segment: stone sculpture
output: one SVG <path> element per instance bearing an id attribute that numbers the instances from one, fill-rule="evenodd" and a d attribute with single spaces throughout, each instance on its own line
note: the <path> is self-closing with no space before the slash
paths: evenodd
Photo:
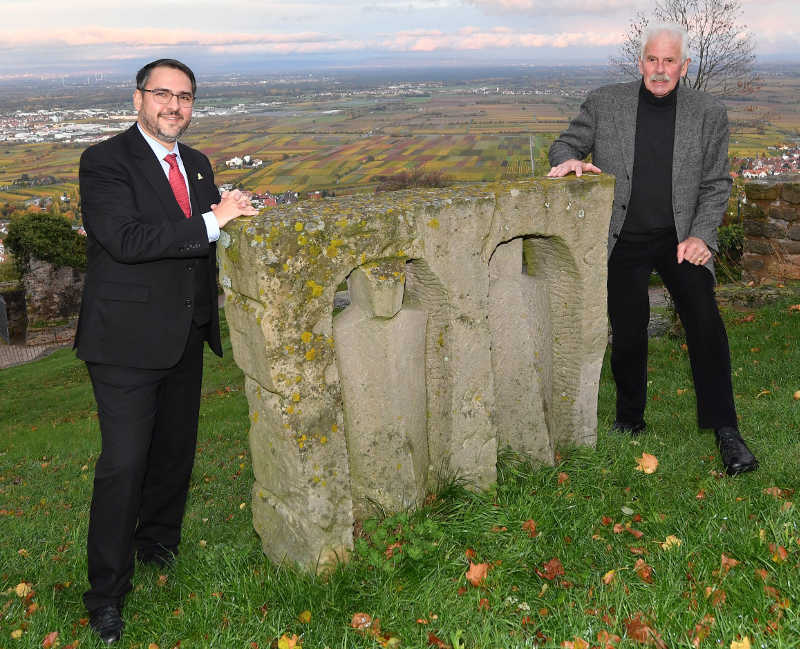
<path id="1" fill-rule="evenodd" d="M 286 558 L 314 571 L 345 559 L 353 546 L 353 522 L 377 509 L 395 511 L 419 505 L 440 476 L 458 475 L 479 489 L 495 480 L 498 449 L 507 448 L 549 464 L 558 445 L 595 443 L 598 382 L 607 335 L 605 295 L 606 241 L 613 196 L 613 176 L 584 176 L 580 179 L 538 180 L 354 196 L 281 207 L 229 225 L 219 242 L 220 273 L 235 360 L 244 372 L 251 419 L 250 438 L 254 468 L 253 517 L 266 553 L 276 561 Z M 351 304 L 334 316 L 334 294 L 346 279 Z"/>

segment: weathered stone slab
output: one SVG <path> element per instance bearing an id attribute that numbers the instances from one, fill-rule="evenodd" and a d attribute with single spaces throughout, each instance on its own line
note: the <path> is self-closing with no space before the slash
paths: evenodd
<path id="1" fill-rule="evenodd" d="M 441 475 L 459 475 L 478 489 L 495 481 L 498 448 L 506 447 L 540 461 L 551 463 L 557 445 L 595 443 L 597 390 L 607 331 L 605 306 L 606 242 L 614 178 L 586 176 L 579 179 L 544 180 L 355 196 L 282 207 L 228 225 L 218 245 L 228 320 L 236 361 L 245 372 L 251 415 L 250 436 L 256 482 L 253 491 L 254 523 L 267 554 L 315 569 L 345 558 L 352 547 L 352 524 L 375 506 L 391 512 L 419 504 Z M 348 279 L 350 305 L 333 317 L 336 289 Z"/>

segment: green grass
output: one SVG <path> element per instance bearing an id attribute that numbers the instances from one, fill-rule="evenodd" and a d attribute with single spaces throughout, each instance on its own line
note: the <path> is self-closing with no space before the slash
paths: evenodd
<path id="1" fill-rule="evenodd" d="M 617 647 L 645 646 L 626 636 L 626 623 L 640 613 L 671 649 L 690 646 L 690 633 L 708 614 L 715 619 L 700 647 L 727 647 L 742 634 L 756 647 L 800 647 L 800 538 L 797 493 L 773 497 L 764 488 L 796 489 L 800 447 L 800 403 L 791 397 L 800 386 L 796 342 L 800 313 L 788 309 L 797 296 L 754 312 L 726 312 L 742 431 L 761 461 L 760 471 L 731 479 L 723 476 L 711 433 L 697 431 L 688 362 L 680 341 L 667 338 L 651 341 L 648 433 L 635 440 L 608 433 L 613 416 L 613 385 L 606 365 L 601 379 L 598 448 L 562 449 L 557 467 L 533 467 L 505 456 L 495 487 L 475 494 L 453 481 L 421 512 L 366 523 L 353 561 L 323 579 L 268 562 L 250 523 L 249 493 L 253 478 L 247 441 L 247 405 L 227 341 L 225 360 L 207 354 L 199 444 L 179 558 L 169 571 L 138 567 L 124 613 L 127 625 L 120 647 L 271 647 L 282 634 L 298 634 L 306 648 L 399 646 L 427 647 L 431 631 L 445 643 L 467 649 L 554 646 L 581 638 L 599 647 L 599 631 L 623 636 Z M 93 464 L 99 451 L 99 434 L 87 372 L 68 349 L 33 363 L 0 372 L 0 648 L 40 647 L 47 633 L 57 631 L 61 648 L 98 646 L 85 624 L 81 595 L 86 586 L 85 541 Z M 380 637 L 350 629 L 351 617 L 359 611 L 380 619 Z M 491 564 L 485 581 L 477 588 L 466 581 L 470 550 L 473 562 Z M 649 476 L 634 469 L 643 451 L 658 457 L 658 470 Z M 550 580 L 544 566 L 557 557 L 565 573 Z M 652 568 L 652 583 L 645 582 L 635 568 L 639 558 Z M 26 581 L 35 593 L 27 599 L 18 597 L 14 588 Z M 666 551 L 659 544 L 672 534 L 682 542 Z M 721 565 L 722 554 L 741 562 L 726 572 Z M 533 518 L 537 534 L 532 538 L 522 524 Z M 779 545 L 787 551 L 786 559 L 776 561 Z M 302 611 L 311 611 L 309 623 L 297 619 Z M 387 560 L 386 547 L 402 544 Z M 602 577 L 616 570 L 609 585 Z"/>

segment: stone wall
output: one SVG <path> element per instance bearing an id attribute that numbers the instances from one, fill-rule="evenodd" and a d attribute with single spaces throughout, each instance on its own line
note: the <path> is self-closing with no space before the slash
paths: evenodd
<path id="1" fill-rule="evenodd" d="M 70 342 L 74 337 L 81 302 L 84 280 L 84 272 L 67 266 L 57 267 L 47 261 L 31 258 L 28 271 L 22 277 L 27 315 L 26 344 L 53 344 Z"/>
<path id="2" fill-rule="evenodd" d="M 743 224 L 745 235 L 742 263 L 744 280 L 760 283 L 766 280 L 784 281 L 791 279 L 800 279 L 800 178 L 796 177 L 783 178 L 749 182 L 745 186 L 747 201 L 743 211 Z"/>
<path id="3" fill-rule="evenodd" d="M 0 294 L 5 304 L 7 329 L 8 339 L 5 341 L 14 344 L 24 344 L 27 327 L 27 318 L 25 292 L 17 282 L 0 284 Z"/>
<path id="4" fill-rule="evenodd" d="M 228 225 L 218 245 L 227 316 L 236 363 L 243 369 L 251 419 L 250 437 L 255 477 L 252 502 L 254 522 L 268 556 L 319 570 L 347 557 L 353 546 L 353 522 L 375 510 L 394 511 L 419 505 L 440 478 L 458 475 L 478 489 L 495 481 L 497 452 L 506 446 L 537 461 L 552 463 L 555 446 L 595 443 L 598 381 L 606 342 L 606 244 L 614 182 L 611 176 L 573 178 L 361 195 L 281 207 Z M 351 304 L 334 316 L 334 295 L 346 279 Z"/>

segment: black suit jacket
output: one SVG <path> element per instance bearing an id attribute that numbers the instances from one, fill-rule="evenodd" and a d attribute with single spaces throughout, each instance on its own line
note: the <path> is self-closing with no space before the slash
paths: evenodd
<path id="1" fill-rule="evenodd" d="M 189 147 L 178 144 L 189 183 L 193 217 L 187 219 L 179 207 L 161 165 L 134 123 L 130 129 L 87 149 L 81 157 L 79 176 L 83 222 L 87 233 L 87 272 L 75 345 L 78 357 L 87 362 L 151 369 L 162 369 L 176 365 L 185 347 L 193 316 L 196 281 L 208 283 L 209 295 L 216 299 L 215 244 L 210 244 L 202 214 L 220 199 L 207 156 Z M 215 302 L 210 309 L 209 346 L 221 357 L 218 308 Z M 194 279 L 199 268 L 207 276 Z M 197 259 L 206 259 L 208 263 L 196 264 Z"/>

